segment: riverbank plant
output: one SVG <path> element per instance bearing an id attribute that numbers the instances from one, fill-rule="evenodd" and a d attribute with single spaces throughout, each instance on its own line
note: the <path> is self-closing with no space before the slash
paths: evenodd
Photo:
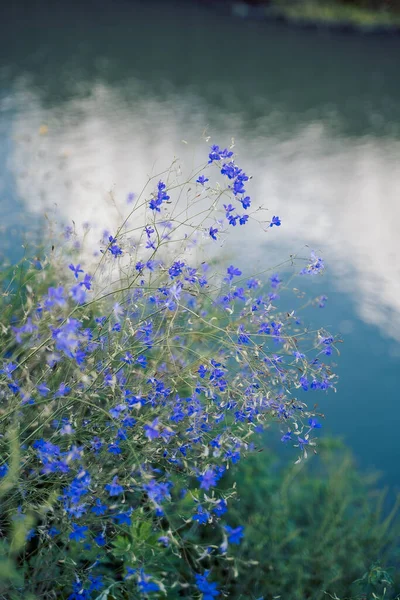
<path id="1" fill-rule="evenodd" d="M 340 442 L 323 437 L 318 444 L 318 456 L 295 465 L 278 458 L 276 451 L 263 447 L 240 463 L 237 469 L 226 474 L 221 485 L 227 489 L 237 486 L 237 496 L 231 504 L 229 513 L 232 527 L 244 526 L 246 534 L 240 545 L 231 546 L 230 562 L 216 562 L 213 567 L 220 580 L 224 580 L 229 598 L 240 600 L 246 598 L 280 598 L 323 600 L 329 598 L 361 598 L 367 600 L 398 597 L 400 582 L 397 566 L 399 557 L 399 534 L 398 509 L 400 497 L 389 500 L 387 490 L 377 490 L 377 477 L 372 474 L 362 475 L 357 469 L 350 453 Z"/>
<path id="2" fill-rule="evenodd" d="M 140 194 L 128 196 L 130 211 L 117 230 L 105 232 L 95 247 L 99 257 L 94 262 L 86 234 L 81 239 L 74 224 L 66 226 L 61 238 L 54 237 L 35 259 L 29 257 L 3 277 L 0 382 L 1 404 L 0 470 L 1 530 L 0 578 L 3 597 L 13 599 L 59 598 L 69 600 L 147 598 L 223 598 L 225 581 L 219 579 L 213 560 L 231 562 L 232 552 L 246 537 L 246 526 L 229 515 L 236 492 L 233 478 L 228 486 L 222 483 L 240 461 L 260 446 L 261 435 L 273 435 L 292 447 L 299 463 L 314 449 L 321 424 L 318 414 L 296 395 L 299 389 L 321 396 L 336 383 L 329 364 L 335 351 L 335 338 L 323 330 L 313 331 L 302 324 L 298 311 L 279 308 L 279 292 L 286 282 L 273 269 L 252 275 L 250 259 L 243 252 L 226 263 L 220 246 L 230 231 L 256 226 L 262 229 L 266 241 L 284 225 L 279 216 L 255 210 L 247 190 L 249 178 L 237 164 L 232 148 L 210 147 L 207 163 L 184 178 L 176 161 L 168 170 L 151 179 Z M 325 268 L 317 253 L 306 259 L 288 258 L 287 265 L 302 278 L 317 275 Z"/>

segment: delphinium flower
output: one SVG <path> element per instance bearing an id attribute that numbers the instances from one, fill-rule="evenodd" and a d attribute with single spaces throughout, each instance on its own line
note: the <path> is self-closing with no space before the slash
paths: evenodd
<path id="1" fill-rule="evenodd" d="M 209 571 L 205 571 L 204 574 L 195 573 L 195 580 L 197 589 L 202 593 L 203 600 L 212 600 L 220 595 L 217 587 L 217 583 L 208 581 Z"/>
<path id="2" fill-rule="evenodd" d="M 204 186 L 204 184 L 210 180 L 203 175 L 200 175 L 196 181 L 198 183 Z"/>
<path id="3" fill-rule="evenodd" d="M 300 274 L 305 275 L 316 275 L 322 272 L 325 267 L 322 258 L 318 257 L 315 252 L 311 252 L 310 261 L 307 266 L 303 268 L 300 272 Z"/>
<path id="4" fill-rule="evenodd" d="M 273 216 L 270 223 L 269 227 L 273 227 L 274 225 L 276 226 L 280 226 L 281 224 L 281 219 L 277 216 Z"/>
<path id="5" fill-rule="evenodd" d="M 49 591 L 47 581 L 60 581 L 65 597 L 90 599 L 106 588 L 126 597 L 167 595 L 170 589 L 207 600 L 220 596 L 219 586 L 202 567 L 204 558 L 226 562 L 229 545 L 241 543 L 243 527 L 222 526 L 221 518 L 230 522 L 231 491 L 221 479 L 252 451 L 260 431 L 274 431 L 268 425 L 278 422 L 277 436 L 304 456 L 321 424 L 296 393 L 325 391 L 336 382 L 328 364 L 336 339 L 321 330 L 320 334 L 299 335 L 298 314 L 278 309 L 277 294 L 285 274 L 243 278 L 249 264 L 247 256 L 237 254 L 233 265 L 218 259 L 200 261 L 201 249 L 193 244 L 194 238 L 220 241 L 231 228 L 246 227 L 256 213 L 246 214 L 252 203 L 246 189 L 251 179 L 236 161 L 232 150 L 214 145 L 209 152 L 209 162 L 195 182 L 180 182 L 177 169 L 168 172 L 168 186 L 160 179 L 155 192 L 145 200 L 146 222 L 141 222 L 132 206 L 132 221 L 111 233 L 104 232 L 99 266 L 84 272 L 85 257 L 71 247 L 50 266 L 36 272 L 38 290 L 27 289 L 23 308 L 5 328 L 0 374 L 4 427 L 13 431 L 16 414 L 20 423 L 18 440 L 20 455 L 17 487 L 24 493 L 7 495 L 7 511 L 25 518 L 29 549 L 25 554 L 36 581 L 43 581 L 43 595 Z M 6 436 L 2 441 L 0 475 L 7 483 L 15 454 Z M 183 574 L 163 568 L 172 557 L 182 556 L 185 551 L 191 555 Z M 313 275 L 323 269 L 323 261 L 314 255 L 303 271 Z M 187 194 L 192 203 L 186 222 L 178 202 Z M 202 542 L 210 533 L 224 542 L 210 547 Z M 46 507 L 40 516 L 30 523 L 31 506 Z M 222 182 L 215 188 L 209 182 L 214 180 L 211 170 Z M 280 218 L 274 216 L 269 226 L 280 226 Z M 205 203 L 194 215 L 197 200 Z M 105 576 L 101 571 L 104 564 L 110 565 Z"/>
<path id="6" fill-rule="evenodd" d="M 155 211 L 160 212 L 160 206 L 165 202 L 169 200 L 170 198 L 166 192 L 166 184 L 159 180 L 157 187 L 157 193 L 152 199 L 149 204 L 150 209 Z"/>
<path id="7" fill-rule="evenodd" d="M 84 272 L 83 269 L 79 268 L 82 266 L 79 264 L 75 266 L 72 263 L 71 265 L 70 263 L 69 268 L 73 272 L 76 279 L 80 278 L 79 277 L 79 274 Z"/>
<path id="8" fill-rule="evenodd" d="M 112 483 L 106 484 L 105 488 L 108 492 L 110 497 L 113 496 L 117 496 L 123 493 L 124 492 L 124 488 L 118 483 L 118 479 L 116 475 L 111 482 Z"/>
<path id="9" fill-rule="evenodd" d="M 229 527 L 231 526 L 225 525 L 224 529 L 227 534 L 229 543 L 238 545 L 241 541 L 244 536 L 244 528 L 243 526 L 239 526 L 235 528 Z"/>

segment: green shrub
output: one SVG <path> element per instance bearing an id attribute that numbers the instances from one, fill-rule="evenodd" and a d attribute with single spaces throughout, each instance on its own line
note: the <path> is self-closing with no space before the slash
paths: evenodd
<path id="1" fill-rule="evenodd" d="M 220 569 L 219 580 L 225 578 L 230 598 L 239 600 L 262 597 L 266 600 L 277 598 L 296 600 L 321 600 L 328 597 L 325 592 L 342 599 L 354 595 L 361 598 L 374 598 L 373 593 L 380 594 L 387 587 L 385 598 L 392 598 L 394 594 L 390 590 L 400 589 L 400 579 L 395 577 L 394 587 L 385 582 L 378 584 L 383 572 L 375 563 L 378 558 L 383 565 L 393 564 L 399 556 L 399 527 L 397 521 L 399 497 L 388 510 L 387 492 L 375 490 L 376 476 L 362 476 L 356 468 L 351 453 L 338 441 L 326 440 L 320 442 L 319 455 L 297 465 L 278 467 L 274 453 L 266 449 L 247 458 L 232 475 L 228 476 L 223 482 L 229 489 L 237 481 L 237 501 L 232 504 L 230 510 L 232 525 L 244 525 L 246 534 L 240 546 L 236 546 L 232 568 L 227 571 L 225 563 Z M 352 583 L 367 572 L 357 586 Z"/>

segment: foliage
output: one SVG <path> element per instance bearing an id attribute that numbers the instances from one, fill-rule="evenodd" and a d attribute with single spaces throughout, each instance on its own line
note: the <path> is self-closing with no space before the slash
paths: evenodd
<path id="1" fill-rule="evenodd" d="M 374 485 L 377 478 L 361 475 L 356 469 L 351 455 L 338 441 L 320 440 L 317 457 L 297 465 L 283 465 L 272 452 L 265 448 L 244 460 L 233 473 L 228 473 L 222 481 L 229 490 L 236 481 L 238 498 L 230 507 L 230 520 L 234 528 L 238 524 L 245 526 L 246 535 L 240 546 L 232 546 L 231 565 L 214 563 L 219 581 L 224 579 L 229 598 L 281 598 L 321 600 L 329 595 L 342 597 L 373 598 L 387 588 L 385 598 L 392 598 L 394 589 L 400 590 L 400 577 L 395 581 L 375 562 L 379 556 L 382 565 L 397 564 L 399 547 L 398 498 L 388 511 L 386 492 L 378 492 Z M 366 572 L 364 577 L 359 579 L 361 573 Z"/>
<path id="2" fill-rule="evenodd" d="M 321 427 L 313 410 L 297 397 L 297 390 L 325 391 L 334 386 L 335 377 L 329 366 L 336 339 L 324 331 L 313 331 L 302 325 L 297 312 L 280 309 L 278 292 L 284 282 L 274 272 L 262 281 L 241 272 L 248 260 L 242 256 L 242 265 L 222 267 L 224 258 L 215 255 L 229 228 L 258 225 L 272 235 L 282 224 L 278 216 L 263 220 L 260 210 L 252 211 L 246 188 L 249 177 L 235 164 L 232 150 L 211 147 L 208 163 L 184 178 L 177 163 L 150 181 L 138 197 L 128 196 L 129 212 L 118 230 L 103 235 L 96 265 L 87 249 L 89 239 L 80 240 L 74 226 L 65 228 L 63 245 L 59 239 L 35 260 L 27 259 L 5 279 L 1 323 L 0 419 L 1 589 L 5 598 L 120 599 L 135 597 L 209 599 L 223 595 L 222 584 L 208 567 L 214 558 L 231 563 L 231 547 L 241 543 L 245 530 L 233 523 L 229 510 L 236 489 L 224 486 L 221 477 L 253 449 L 264 427 L 276 424 L 283 442 L 296 446 L 299 462 L 315 444 L 314 433 Z M 314 252 L 299 272 L 305 276 L 320 274 L 325 265 Z M 217 543 L 210 546 L 205 537 L 212 531 Z M 212 258 L 203 261 L 208 248 Z M 297 265 L 294 256 L 287 263 Z"/>

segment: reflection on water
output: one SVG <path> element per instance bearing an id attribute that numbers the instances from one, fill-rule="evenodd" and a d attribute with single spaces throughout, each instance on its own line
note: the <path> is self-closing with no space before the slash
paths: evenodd
<path id="1" fill-rule="evenodd" d="M 306 244 L 321 251 L 337 283 L 356 298 L 359 313 L 365 321 L 377 325 L 388 335 L 400 340 L 400 244 L 397 229 L 400 218 L 400 168 L 399 164 L 400 140 L 385 138 L 335 136 L 327 132 L 323 123 L 314 122 L 297 128 L 289 139 L 265 135 L 247 136 L 245 122 L 225 114 L 221 127 L 212 131 L 213 141 L 226 143 L 235 132 L 240 164 L 253 174 L 252 193 L 255 205 L 264 207 L 281 216 L 283 225 L 274 237 L 268 237 L 257 227 L 247 229 L 248 251 L 262 256 L 267 252 L 268 264 L 273 265 L 273 259 L 301 250 Z M 128 209 L 126 202 L 127 194 L 141 189 L 150 176 L 167 167 L 174 156 L 179 155 L 188 166 L 205 162 L 207 146 L 200 136 L 208 121 L 203 106 L 192 98 L 141 99 L 136 96 L 130 101 L 117 90 L 98 84 L 89 98 L 72 100 L 60 108 L 44 109 L 35 94 L 20 86 L 15 101 L 23 107 L 14 118 L 10 134 L 13 141 L 7 164 L 15 179 L 18 193 L 31 213 L 53 210 L 61 222 L 90 223 L 99 236 L 103 228 L 114 230 Z"/>

